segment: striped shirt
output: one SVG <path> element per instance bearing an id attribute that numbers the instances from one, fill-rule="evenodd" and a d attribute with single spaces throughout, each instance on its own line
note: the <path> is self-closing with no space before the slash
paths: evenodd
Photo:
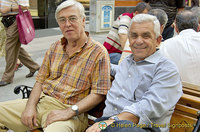
<path id="1" fill-rule="evenodd" d="M 29 0 L 1 0 L 0 3 L 0 8 L 3 9 L 5 7 L 11 7 L 12 4 L 12 7 L 20 5 L 24 6 L 28 6 L 29 8 Z M 2 14 L 3 16 L 10 15 L 14 15 L 19 13 L 17 12 L 10 12 L 12 11 Z"/>
<path id="2" fill-rule="evenodd" d="M 71 105 L 76 103 L 84 98 L 91 93 L 106 95 L 111 85 L 110 80 L 110 63 L 108 53 L 103 45 L 89 38 L 88 42 L 83 46 L 81 50 L 70 57 L 67 54 L 63 49 L 63 47 L 61 44 L 63 39 L 53 44 L 47 52 L 43 61 L 43 63 L 36 77 L 37 82 L 42 83 L 42 88 L 44 93 L 55 98 L 59 100 L 65 104 L 69 104 Z"/>
<path id="3" fill-rule="evenodd" d="M 129 26 L 130 26 L 130 22 L 133 17 L 133 13 L 124 13 L 120 15 L 114 23 L 114 24 L 111 29 L 104 43 L 104 45 L 108 51 L 110 53 L 108 54 L 113 53 L 122 53 L 122 49 L 123 50 L 120 43 L 119 38 L 119 34 L 128 34 Z"/>

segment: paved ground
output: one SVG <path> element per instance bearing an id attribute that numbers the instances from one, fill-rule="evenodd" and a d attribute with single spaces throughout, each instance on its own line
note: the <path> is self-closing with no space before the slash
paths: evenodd
<path id="1" fill-rule="evenodd" d="M 36 38 L 28 45 L 22 45 L 31 56 L 34 61 L 41 65 L 44 55 L 46 51 L 52 43 L 59 39 L 62 36 L 60 31 L 59 28 L 54 28 L 50 29 L 36 30 Z M 25 75 L 29 73 L 29 70 L 24 66 L 16 72 L 15 71 L 15 75 L 13 83 L 3 87 L 0 87 L 0 102 L 14 99 L 21 98 L 22 96 L 21 94 L 17 95 L 15 95 L 13 91 L 15 86 L 23 84 L 26 85 L 33 86 L 35 82 L 35 77 L 29 78 L 25 78 Z M 103 43 L 106 37 L 107 33 L 102 33 L 100 34 L 91 34 L 92 38 L 102 43 Z M 4 57 L 1 57 L 0 60 L 0 79 L 2 76 L 4 71 L 5 65 L 5 61 Z M 88 25 L 86 25 L 86 30 L 88 30 Z M 35 76 L 37 74 L 36 72 Z"/>

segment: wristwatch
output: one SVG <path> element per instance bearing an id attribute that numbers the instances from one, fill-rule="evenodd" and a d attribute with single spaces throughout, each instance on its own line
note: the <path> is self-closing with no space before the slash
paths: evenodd
<path id="1" fill-rule="evenodd" d="M 72 105 L 71 109 L 76 113 L 77 116 L 79 114 L 78 107 L 77 105 Z"/>
<path id="2" fill-rule="evenodd" d="M 110 116 L 112 117 L 108 118 L 116 121 L 120 120 L 117 115 L 113 115 L 115 116 Z"/>

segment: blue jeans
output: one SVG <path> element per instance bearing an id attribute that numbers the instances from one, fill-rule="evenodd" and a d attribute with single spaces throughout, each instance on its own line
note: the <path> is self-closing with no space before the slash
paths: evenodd
<path id="1" fill-rule="evenodd" d="M 121 57 L 121 54 L 119 53 L 111 53 L 109 54 L 110 58 L 110 62 L 113 64 L 119 65 L 118 64 L 118 63 Z"/>
<path id="2" fill-rule="evenodd" d="M 133 127 L 133 122 L 126 120 L 120 120 L 118 121 L 114 121 L 113 124 L 112 124 L 108 126 L 103 130 L 100 131 L 103 132 L 161 132 L 159 128 L 152 128 L 148 127 L 146 128 L 142 128 L 134 126 Z M 100 122 L 106 120 L 110 119 L 108 118 L 110 117 L 103 117 L 96 119 L 95 122 Z"/>

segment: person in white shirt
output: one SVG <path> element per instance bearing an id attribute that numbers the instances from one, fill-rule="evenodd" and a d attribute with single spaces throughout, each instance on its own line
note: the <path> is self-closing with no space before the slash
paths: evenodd
<path id="1" fill-rule="evenodd" d="M 183 82 L 186 82 L 197 85 L 200 85 L 200 81 L 199 77 L 200 73 L 200 67 L 199 69 L 200 63 L 200 33 L 198 33 L 199 29 L 198 24 L 198 19 L 196 15 L 187 9 L 186 11 L 181 12 L 176 16 L 175 29 L 178 34 L 178 35 L 174 37 L 163 42 L 161 46 L 160 45 L 160 50 L 163 55 L 175 62 L 178 68 Z"/>

